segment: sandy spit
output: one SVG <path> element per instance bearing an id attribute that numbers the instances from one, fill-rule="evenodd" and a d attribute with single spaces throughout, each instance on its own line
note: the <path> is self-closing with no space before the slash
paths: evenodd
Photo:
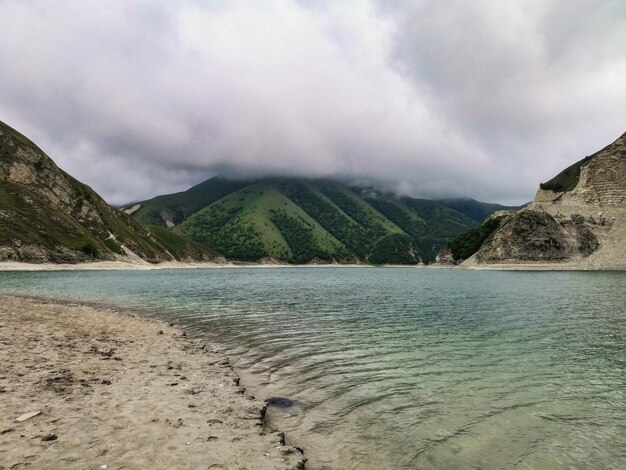
<path id="1" fill-rule="evenodd" d="M 118 271 L 133 270 L 137 271 L 172 269 L 222 269 L 245 268 L 265 269 L 280 268 L 388 268 L 421 269 L 460 269 L 506 271 L 568 271 L 611 270 L 626 270 L 626 263 L 597 263 L 593 264 L 577 261 L 557 263 L 522 263 L 478 264 L 470 259 L 459 265 L 436 264 L 422 265 L 386 265 L 376 266 L 364 264 L 304 264 L 298 265 L 274 263 L 219 263 L 201 262 L 197 263 L 185 262 L 166 262 L 155 264 L 145 262 L 125 261 L 107 261 L 70 264 L 38 263 L 39 264 L 8 261 L 0 262 L 0 272 L 19 271 Z"/>
<path id="2" fill-rule="evenodd" d="M 558 264 L 554 263 L 550 264 L 529 264 L 520 263 L 518 264 L 496 264 L 480 265 L 460 266 L 461 269 L 475 270 L 504 271 L 626 271 L 626 266 L 622 265 L 614 266 L 610 265 L 606 266 L 590 266 L 580 263 L 570 263 Z"/>
<path id="3" fill-rule="evenodd" d="M 6 261 L 0 262 L 0 271 L 68 271 L 103 270 L 150 270 L 171 269 L 216 268 L 220 268 L 232 266 L 227 263 L 212 263 L 208 262 L 198 263 L 168 262 L 153 264 L 146 262 L 141 262 L 133 260 L 127 261 L 105 261 L 68 264 L 42 263 L 29 263 L 10 261 Z"/>
<path id="4" fill-rule="evenodd" d="M 220 263 L 200 262 L 196 263 L 190 262 L 166 262 L 155 264 L 145 262 L 127 261 L 107 261 L 70 264 L 40 263 L 29 263 L 9 261 L 4 261 L 0 263 L 0 272 L 5 271 L 74 271 L 97 270 L 152 270 L 175 269 L 214 269 L 237 268 L 257 268 L 261 269 L 282 268 L 321 268 L 325 267 L 348 268 L 354 267 L 369 268 L 374 266 L 362 264 L 309 264 L 295 265 L 275 263 Z M 412 266 L 400 266 L 403 267 L 414 267 Z"/>
<path id="5" fill-rule="evenodd" d="M 190 263 L 168 262 L 156 264 L 142 263 L 134 263 L 122 261 L 102 261 L 90 263 L 64 264 L 43 263 L 39 264 L 23 263 L 11 261 L 2 261 L 0 265 L 0 272 L 7 271 L 144 271 L 164 269 L 225 269 L 248 268 L 262 269 L 283 268 L 394 268 L 419 269 L 464 269 L 484 271 L 599 271 L 626 270 L 626 265 L 601 265 L 591 266 L 581 263 L 574 262 L 568 263 L 532 263 L 488 264 L 466 263 L 458 265 L 437 264 L 421 265 L 390 265 L 374 266 L 366 264 L 266 264 L 244 263 Z"/>
<path id="6" fill-rule="evenodd" d="M 148 468 L 191 469 L 303 469 L 305 460 L 300 450 L 285 444 L 283 434 L 270 429 L 264 424 L 265 404 L 244 392 L 227 358 L 200 341 L 187 339 L 182 331 L 169 325 L 102 308 L 0 295 L 0 470 L 26 468 L 49 469 L 144 469 Z"/>

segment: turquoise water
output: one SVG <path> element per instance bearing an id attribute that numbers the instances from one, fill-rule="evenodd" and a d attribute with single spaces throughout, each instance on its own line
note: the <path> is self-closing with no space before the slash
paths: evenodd
<path id="1" fill-rule="evenodd" d="M 306 451 L 310 461 L 306 468 L 386 469 L 405 468 L 522 468 L 626 468 L 626 273 L 596 272 L 499 272 L 454 270 L 317 268 L 236 269 L 123 272 L 74 272 L 0 273 L 0 293 L 19 293 L 88 301 L 139 310 L 143 315 L 167 319 L 186 326 L 189 332 L 223 345 L 259 397 L 287 397 L 294 406 L 271 409 L 270 418 Z"/>

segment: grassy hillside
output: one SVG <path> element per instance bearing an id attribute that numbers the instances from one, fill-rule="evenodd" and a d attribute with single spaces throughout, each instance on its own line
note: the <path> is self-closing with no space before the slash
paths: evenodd
<path id="1" fill-rule="evenodd" d="M 184 249 L 171 253 L 159 235 L 151 232 L 127 215 L 110 206 L 90 188 L 64 172 L 40 149 L 31 141 L 8 125 L 0 122 L 0 258 L 33 262 L 77 262 L 91 260 L 107 260 L 133 253 L 147 261 L 156 262 L 175 259 L 212 259 L 216 254 L 203 246 L 195 246 L 190 252 Z"/>
<path id="2" fill-rule="evenodd" d="M 477 224 L 478 223 L 460 212 L 434 201 L 406 197 L 400 198 L 388 194 L 367 198 L 368 203 L 377 209 L 391 221 L 401 228 L 403 232 L 412 238 L 419 251 L 422 255 L 422 259 L 426 262 L 433 262 L 436 255 L 452 238 Z"/>
<path id="3" fill-rule="evenodd" d="M 4 180 L 0 180 L 0 246 L 5 255 L 0 255 L 0 259 L 20 259 L 9 252 L 11 246 L 38 246 L 50 253 L 48 261 L 57 262 L 71 262 L 73 258 L 92 259 L 98 251 L 107 252 L 104 243 L 84 229 L 78 222 L 63 211 L 50 208 L 46 200 L 40 196 L 31 192 L 27 187 Z M 64 247 L 75 254 L 70 254 L 58 247 Z"/>
<path id="4" fill-rule="evenodd" d="M 592 158 L 592 156 L 588 156 L 563 170 L 549 181 L 540 184 L 540 188 L 543 190 L 547 190 L 557 192 L 571 191 L 575 188 L 579 181 L 581 166 Z"/>
<path id="5" fill-rule="evenodd" d="M 481 223 L 461 212 L 436 201 L 398 197 L 367 188 L 349 187 L 335 180 L 314 180 L 299 178 L 268 178 L 249 182 L 235 181 L 213 178 L 183 193 L 161 196 L 142 203 L 132 216 L 143 223 L 147 220 L 163 228 L 174 225 L 173 231 L 215 250 L 234 260 L 253 261 L 268 258 L 294 263 L 321 262 L 359 262 L 377 264 L 410 264 L 433 261 L 437 252 L 457 235 Z M 205 202 L 204 206 L 192 212 L 190 208 L 196 208 Z"/>
<path id="6" fill-rule="evenodd" d="M 477 252 L 488 237 L 500 227 L 504 217 L 495 217 L 488 220 L 479 226 L 471 229 L 455 237 L 448 245 L 454 261 L 462 261 L 467 259 Z"/>
<path id="7" fill-rule="evenodd" d="M 472 199 L 444 199 L 442 200 L 437 200 L 438 203 L 462 213 L 472 219 L 477 223 L 481 223 L 485 220 L 492 214 L 497 211 L 506 210 L 521 210 L 525 205 L 515 206 L 506 206 L 498 204 L 482 202 Z"/>
<path id="8" fill-rule="evenodd" d="M 251 261 L 266 257 L 297 262 L 304 262 L 314 259 L 330 262 L 334 259 L 347 260 L 349 255 L 341 243 L 322 227 L 303 209 L 281 192 L 278 185 L 267 182 L 260 182 L 248 186 L 227 196 L 197 212 L 186 220 L 177 230 L 191 239 L 212 247 L 230 258 Z"/>
<path id="9" fill-rule="evenodd" d="M 158 196 L 150 200 L 139 203 L 141 207 L 132 215 L 140 224 L 166 226 L 166 220 L 171 221 L 173 225 L 179 225 L 189 216 L 213 202 L 243 187 L 244 183 L 236 181 L 231 181 L 218 177 L 214 177 L 183 192 L 168 195 Z"/>
<path id="10" fill-rule="evenodd" d="M 187 239 L 165 228 L 157 226 L 146 226 L 151 237 L 167 250 L 175 259 L 183 261 L 192 261 L 211 260 L 221 258 L 220 254 L 199 243 Z"/>

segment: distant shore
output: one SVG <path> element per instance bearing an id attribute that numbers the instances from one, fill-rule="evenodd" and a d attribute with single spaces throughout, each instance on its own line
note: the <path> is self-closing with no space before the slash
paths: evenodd
<path id="1" fill-rule="evenodd" d="M 211 468 L 302 469 L 305 461 L 301 451 L 284 443 L 284 435 L 264 426 L 265 403 L 246 394 L 227 358 L 202 341 L 187 339 L 182 331 L 162 322 L 147 320 L 107 309 L 75 304 L 0 295 L 0 409 L 0 459 L 3 467 L 28 466 L 32 468 Z"/>
<path id="2" fill-rule="evenodd" d="M 151 263 L 145 262 L 141 263 L 134 261 L 103 261 L 101 262 L 91 262 L 71 264 L 39 263 L 7 262 L 0 262 L 0 271 L 75 271 L 98 270 L 134 270 L 139 271 L 173 269 L 217 269 L 240 268 L 289 268 L 326 267 L 349 268 L 357 267 L 370 268 L 375 266 L 362 264 L 299 264 L 299 265 L 275 263 L 254 263 L 234 262 L 223 263 L 201 262 L 173 262 Z M 412 266 L 401 266 L 404 267 L 414 267 Z"/>
<path id="3" fill-rule="evenodd" d="M 560 263 L 527 263 L 495 264 L 483 265 L 479 264 L 455 265 L 436 264 L 422 265 L 382 265 L 378 266 L 365 264 L 298 264 L 230 262 L 226 263 L 197 262 L 165 262 L 156 264 L 145 262 L 141 263 L 134 261 L 109 261 L 68 264 L 40 263 L 6 262 L 0 262 L 0 272 L 7 271 L 121 271 L 139 271 L 173 269 L 220 269 L 243 268 L 257 268 L 261 269 L 272 268 L 398 268 L 427 269 L 455 269 L 505 271 L 579 271 L 626 270 L 626 265 L 602 265 L 590 266 L 576 261 Z"/>

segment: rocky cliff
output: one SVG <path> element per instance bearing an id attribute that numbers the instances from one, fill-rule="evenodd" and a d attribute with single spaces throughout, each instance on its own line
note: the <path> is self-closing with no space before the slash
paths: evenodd
<path id="1" fill-rule="evenodd" d="M 626 269 L 626 133 L 618 139 L 598 152 L 572 165 L 547 182 L 541 184 L 533 201 L 529 206 L 510 216 L 488 237 L 477 252 L 464 265 L 557 263 L 576 267 L 594 269 Z"/>
<path id="2" fill-rule="evenodd" d="M 215 258 L 216 254 L 201 246 L 168 234 L 162 235 L 138 224 L 127 215 L 113 208 L 91 189 L 63 171 L 40 149 L 27 138 L 4 123 L 0 122 L 0 261 L 6 260 L 32 262 L 72 263 L 95 260 L 140 259 L 151 262 L 179 260 L 209 260 Z"/>

